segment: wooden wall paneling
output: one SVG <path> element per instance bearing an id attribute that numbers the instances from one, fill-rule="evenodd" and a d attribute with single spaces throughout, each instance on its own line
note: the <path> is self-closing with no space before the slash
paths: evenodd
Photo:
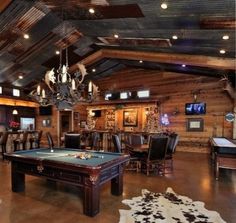
<path id="1" fill-rule="evenodd" d="M 131 68 L 127 68 L 116 73 L 109 77 L 97 81 L 97 86 L 102 86 L 101 91 L 109 90 L 113 90 L 117 91 L 126 89 L 135 90 L 148 86 L 152 96 L 169 96 L 169 100 L 167 100 L 161 104 L 161 114 L 166 113 L 169 115 L 170 125 L 162 128 L 172 130 L 180 134 L 180 143 L 177 149 L 178 150 L 197 152 L 209 152 L 208 141 L 210 137 L 215 136 L 232 138 L 232 125 L 224 122 L 224 115 L 228 112 L 233 110 L 233 103 L 229 96 L 225 93 L 219 83 L 220 77 L 219 78 L 177 73 L 168 72 L 156 70 L 147 70 Z M 201 116 L 185 116 L 185 103 L 194 102 L 193 94 L 195 91 L 199 92 L 197 95 L 197 101 L 206 103 L 207 109 L 206 114 Z M 195 118 L 200 117 L 204 119 L 204 132 L 188 132 L 186 129 L 186 120 L 191 117 Z M 123 129 L 122 126 L 123 121 L 121 111 L 117 112 L 117 124 L 120 129 Z M 141 130 L 143 126 L 139 126 L 139 130 Z M 124 103 L 125 107 L 129 105 Z M 138 119 L 144 119 L 143 116 Z"/>
<path id="2" fill-rule="evenodd" d="M 52 115 L 48 116 L 45 116 L 39 115 L 39 108 L 37 108 L 36 115 L 36 125 L 38 130 L 42 130 L 43 132 L 42 138 L 41 141 L 41 146 L 44 147 L 48 147 L 48 144 L 46 136 L 46 132 L 50 132 L 53 138 L 54 144 L 57 145 L 58 143 L 58 134 L 57 129 L 58 121 L 57 110 L 55 106 L 53 106 L 52 109 Z M 43 121 L 45 120 L 49 120 L 49 122 L 50 122 L 48 126 L 44 126 Z"/>
<path id="3" fill-rule="evenodd" d="M 86 108 L 87 106 L 83 104 L 78 104 L 74 106 L 73 109 L 74 113 L 78 114 L 77 115 L 77 117 L 78 118 L 74 119 L 74 130 L 75 132 L 79 132 L 81 130 L 80 126 L 80 122 L 82 121 L 86 121 L 87 117 L 87 112 Z"/>

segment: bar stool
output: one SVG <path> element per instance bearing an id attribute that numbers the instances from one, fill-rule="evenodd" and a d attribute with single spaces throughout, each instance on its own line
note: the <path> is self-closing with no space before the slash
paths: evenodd
<path id="1" fill-rule="evenodd" d="M 50 132 L 46 132 L 46 135 L 48 143 L 49 148 L 52 149 L 54 148 L 54 144 L 53 139 Z"/>
<path id="2" fill-rule="evenodd" d="M 14 147 L 14 151 L 20 150 L 20 145 L 22 145 L 22 149 L 25 150 L 26 150 L 26 144 L 28 136 L 28 132 L 25 131 L 25 132 L 22 133 L 24 134 L 19 134 L 21 135 L 17 138 L 13 140 Z M 22 137 L 20 136 L 22 135 Z M 19 145 L 19 149 L 18 147 Z"/>
<path id="3" fill-rule="evenodd" d="M 38 131 L 38 132 L 34 134 L 34 136 L 29 139 L 30 145 L 30 149 L 33 149 L 33 143 L 36 145 L 34 148 L 39 148 L 40 146 L 40 144 L 41 140 L 43 131 L 42 130 Z"/>
<path id="4" fill-rule="evenodd" d="M 114 145 L 115 151 L 113 152 L 120 153 L 122 152 L 121 143 L 121 142 L 118 135 L 114 134 L 112 136 L 112 140 Z"/>
<path id="5" fill-rule="evenodd" d="M 78 149 L 82 148 L 80 146 L 80 134 L 72 133 L 68 133 L 66 134 L 65 135 L 65 148 L 71 148 Z"/>
<path id="6" fill-rule="evenodd" d="M 4 161 L 4 153 L 6 153 L 6 146 L 8 138 L 8 132 L 3 132 L 3 133 L 0 139 L 0 144 L 2 151 L 2 158 Z"/>
<path id="7" fill-rule="evenodd" d="M 93 132 L 91 135 L 89 146 L 86 146 L 86 149 L 91 150 L 99 150 L 99 133 L 97 132 Z"/>

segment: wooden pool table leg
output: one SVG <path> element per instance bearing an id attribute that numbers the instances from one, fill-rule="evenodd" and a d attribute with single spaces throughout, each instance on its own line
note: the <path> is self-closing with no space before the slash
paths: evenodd
<path id="1" fill-rule="evenodd" d="M 12 172 L 11 176 L 12 186 L 12 191 L 15 192 L 21 192 L 25 190 L 25 174 L 17 172 L 17 163 L 16 165 L 13 161 L 12 164 L 11 170 Z"/>
<path id="2" fill-rule="evenodd" d="M 100 200 L 100 187 L 98 182 L 89 182 L 89 184 L 87 184 L 84 186 L 84 190 L 83 207 L 83 211 L 85 215 L 92 217 L 96 215 L 99 211 L 100 207 L 99 208 Z"/>
<path id="3" fill-rule="evenodd" d="M 119 168 L 119 175 L 111 180 L 111 194 L 112 194 L 117 196 L 122 195 L 123 191 L 123 174 L 125 165 L 120 165 Z"/>

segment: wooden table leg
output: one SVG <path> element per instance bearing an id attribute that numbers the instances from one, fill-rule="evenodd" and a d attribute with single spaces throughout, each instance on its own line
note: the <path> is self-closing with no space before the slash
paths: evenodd
<path id="1" fill-rule="evenodd" d="M 12 191 L 15 192 L 21 192 L 25 190 L 25 174 L 17 172 L 17 163 L 16 165 L 13 161 L 12 163 L 11 169 L 12 171 L 11 177 L 12 185 Z"/>
<path id="2" fill-rule="evenodd" d="M 100 207 L 100 188 L 99 183 L 90 179 L 91 180 L 86 180 L 87 182 L 85 186 L 84 187 L 83 207 L 83 211 L 85 215 L 92 217 L 99 213 Z"/>
<path id="3" fill-rule="evenodd" d="M 123 168 L 124 167 L 120 166 L 120 171 L 119 175 L 111 180 L 111 194 L 119 196 L 120 195 L 123 193 Z"/>

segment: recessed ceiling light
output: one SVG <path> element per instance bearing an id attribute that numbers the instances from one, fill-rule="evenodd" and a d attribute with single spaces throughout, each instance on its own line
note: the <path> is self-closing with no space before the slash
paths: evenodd
<path id="1" fill-rule="evenodd" d="M 60 51 L 56 50 L 55 53 L 57 55 L 61 54 L 60 53 Z"/>
<path id="2" fill-rule="evenodd" d="M 23 76 L 21 75 L 18 76 L 19 79 L 23 79 Z"/>
<path id="3" fill-rule="evenodd" d="M 114 34 L 114 36 L 115 38 L 119 38 L 119 35 L 118 34 Z"/>
<path id="4" fill-rule="evenodd" d="M 168 7 L 169 6 L 165 3 L 162 3 L 161 6 L 162 9 L 167 9 Z"/>
<path id="5" fill-rule="evenodd" d="M 225 35 L 221 38 L 224 40 L 228 40 L 229 38 L 229 36 L 227 35 Z"/>
<path id="6" fill-rule="evenodd" d="M 180 65 L 183 67 L 186 67 L 186 65 L 184 64 Z"/>
<path id="7" fill-rule="evenodd" d="M 143 63 L 142 59 L 141 61 L 140 59 L 139 63 Z"/>
<path id="8" fill-rule="evenodd" d="M 93 70 L 92 68 L 92 72 L 96 72 L 96 71 L 95 67 Z"/>
<path id="9" fill-rule="evenodd" d="M 219 54 L 225 54 L 227 52 L 223 49 L 222 48 L 219 52 L 221 53 Z"/>
<path id="10" fill-rule="evenodd" d="M 24 34 L 24 36 L 22 36 L 26 39 L 29 39 L 29 35 L 28 34 Z"/>
<path id="11" fill-rule="evenodd" d="M 178 39 L 178 36 L 177 35 L 173 35 L 172 38 L 172 39 L 176 39 L 174 40 Z"/>
<path id="12" fill-rule="evenodd" d="M 96 13 L 94 12 L 96 11 L 92 8 L 89 8 L 89 12 L 92 14 Z"/>

